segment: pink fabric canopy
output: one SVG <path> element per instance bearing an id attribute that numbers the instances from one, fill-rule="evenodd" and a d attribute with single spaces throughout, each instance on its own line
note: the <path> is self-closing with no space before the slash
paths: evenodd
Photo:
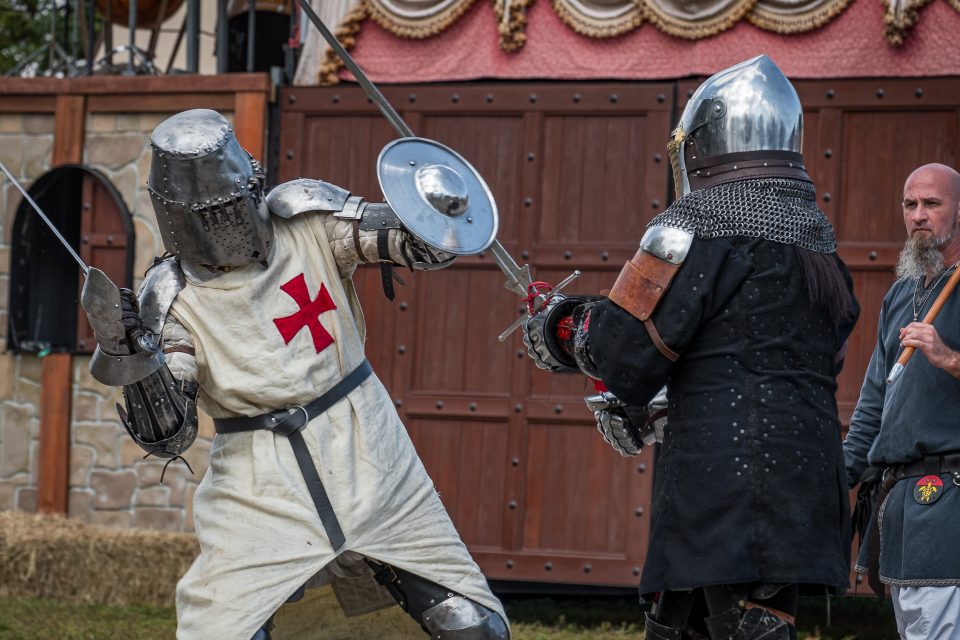
<path id="1" fill-rule="evenodd" d="M 579 35 L 560 20 L 546 0 L 540 0 L 527 12 L 526 45 L 516 53 L 505 53 L 498 45 L 497 19 L 489 1 L 480 1 L 446 30 L 433 37 L 421 40 L 401 39 L 369 20 L 364 22 L 352 54 L 373 81 L 383 83 L 405 83 L 491 79 L 619 79 L 654 80 L 709 74 L 761 53 L 769 55 L 790 78 L 941 76 L 960 75 L 960 13 L 942 0 L 935 0 L 920 11 L 920 18 L 900 47 L 891 46 L 884 37 L 883 6 L 879 0 L 854 0 L 842 14 L 820 29 L 797 35 L 782 35 L 760 29 L 744 21 L 716 36 L 692 42 L 665 34 L 648 24 L 617 38 L 595 39 Z"/>

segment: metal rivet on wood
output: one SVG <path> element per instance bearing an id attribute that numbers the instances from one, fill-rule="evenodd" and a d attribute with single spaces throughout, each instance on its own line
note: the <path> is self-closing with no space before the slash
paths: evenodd
<path id="1" fill-rule="evenodd" d="M 923 89 L 918 87 L 915 91 L 914 93 L 915 97 L 919 98 L 923 97 L 924 93 Z"/>
<path id="2" fill-rule="evenodd" d="M 438 400 L 435 404 L 436 409 L 440 410 L 443 409 L 444 405 L 444 403 L 442 400 Z"/>
<path id="3" fill-rule="evenodd" d="M 532 103 L 538 102 L 537 101 L 538 98 L 536 94 L 530 94 L 529 97 L 529 102 Z"/>
<path id="4" fill-rule="evenodd" d="M 827 148 L 824 152 L 824 157 L 828 159 L 832 158 L 833 154 L 832 149 Z"/>
<path id="5" fill-rule="evenodd" d="M 493 94 L 487 94 L 485 97 L 485 102 L 490 103 L 492 103 L 494 99 L 494 98 Z"/>
<path id="6" fill-rule="evenodd" d="M 340 101 L 340 96 L 337 94 L 336 94 L 332 96 L 332 102 L 335 103 L 339 103 Z"/>
<path id="7" fill-rule="evenodd" d="M 412 93 L 408 95 L 408 102 L 412 103 L 416 102 L 417 98 L 416 94 Z"/>
<path id="8" fill-rule="evenodd" d="M 451 101 L 454 103 L 458 103 L 460 100 L 460 96 L 456 93 L 451 96 Z"/>
<path id="9" fill-rule="evenodd" d="M 572 95 L 572 99 L 574 103 L 579 103 L 582 99 L 580 94 L 579 93 Z"/>
<path id="10" fill-rule="evenodd" d="M 826 98 L 831 99 L 835 97 L 835 91 L 832 89 L 828 89 L 826 93 Z"/>
<path id="11" fill-rule="evenodd" d="M 884 97 L 885 93 L 884 89 L 882 88 L 878 88 L 876 92 L 876 98 L 880 98 Z"/>
<path id="12" fill-rule="evenodd" d="M 609 98 L 610 102 L 614 103 L 618 102 L 619 98 L 618 94 L 611 94 Z"/>
<path id="13" fill-rule="evenodd" d="M 289 94 L 288 97 L 288 103 L 293 104 L 296 102 L 296 95 L 294 94 Z"/>

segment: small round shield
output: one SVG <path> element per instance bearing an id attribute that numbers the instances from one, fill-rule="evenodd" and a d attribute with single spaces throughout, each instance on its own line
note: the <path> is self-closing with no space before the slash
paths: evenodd
<path id="1" fill-rule="evenodd" d="M 383 147 L 378 159 L 378 177 L 381 189 L 388 203 L 408 231 L 430 246 L 454 255 L 472 255 L 484 250 L 494 241 L 498 227 L 498 214 L 496 204 L 488 187 L 477 171 L 461 156 L 451 149 L 433 140 L 412 137 L 395 140 Z"/>

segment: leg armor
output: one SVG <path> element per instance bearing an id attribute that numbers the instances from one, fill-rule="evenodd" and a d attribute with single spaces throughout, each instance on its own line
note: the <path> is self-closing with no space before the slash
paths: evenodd
<path id="1" fill-rule="evenodd" d="M 750 585 L 722 585 L 706 587 L 689 592 L 663 592 L 655 617 L 648 615 L 645 629 L 650 640 L 684 640 L 688 639 L 721 640 L 796 640 L 796 630 L 792 620 L 796 610 L 798 589 L 796 585 L 771 585 L 763 583 Z"/>
<path id="2" fill-rule="evenodd" d="M 435 640 L 508 640 L 510 636 L 506 624 L 499 614 L 440 585 L 407 571 L 374 561 L 369 561 L 377 581 L 389 591 L 405 611 Z"/>

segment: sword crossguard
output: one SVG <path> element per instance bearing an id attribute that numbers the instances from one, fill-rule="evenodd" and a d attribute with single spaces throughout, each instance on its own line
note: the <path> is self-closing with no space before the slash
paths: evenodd
<path id="1" fill-rule="evenodd" d="M 502 333 L 498 337 L 498 341 L 502 343 L 517 329 L 535 314 L 540 312 L 549 302 L 551 298 L 581 275 L 580 270 L 576 270 L 555 286 L 542 281 L 535 281 L 527 285 L 527 293 L 525 300 L 527 307 L 527 311 L 515 321 Z"/>

